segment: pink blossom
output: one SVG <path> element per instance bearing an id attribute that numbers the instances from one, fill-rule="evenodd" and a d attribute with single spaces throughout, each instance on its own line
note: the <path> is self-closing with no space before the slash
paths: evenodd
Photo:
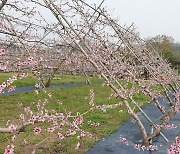
<path id="1" fill-rule="evenodd" d="M 37 89 L 41 88 L 40 87 L 40 85 L 39 84 L 35 84 L 34 88 L 35 87 Z"/>
<path id="2" fill-rule="evenodd" d="M 99 109 L 103 111 L 104 112 L 106 112 L 107 109 L 111 109 L 116 108 L 123 105 L 121 104 L 123 103 L 116 103 L 118 104 L 108 105 L 100 105 L 96 106 L 96 109 Z"/>
<path id="3" fill-rule="evenodd" d="M 57 121 L 53 121 L 53 125 L 54 127 L 58 127 L 58 122 Z"/>
<path id="4" fill-rule="evenodd" d="M 178 137 L 176 137 L 175 142 L 175 144 L 174 142 L 168 150 L 168 154 L 179 154 L 180 150 L 180 138 Z"/>
<path id="5" fill-rule="evenodd" d="M 14 145 L 12 144 L 13 145 L 8 145 L 6 149 L 5 150 L 4 154 L 14 154 Z"/>
<path id="6" fill-rule="evenodd" d="M 38 122 L 45 122 L 46 121 L 45 117 L 38 117 Z"/>
<path id="7" fill-rule="evenodd" d="M 48 95 L 51 99 L 52 97 L 52 96 L 49 92 Z"/>
<path id="8" fill-rule="evenodd" d="M 134 145 L 134 149 L 135 149 L 139 151 L 142 150 L 142 151 L 146 150 L 149 151 L 153 151 L 158 150 L 158 147 L 153 145 L 151 145 L 147 146 L 147 147 L 141 144 L 136 144 Z"/>
<path id="9" fill-rule="evenodd" d="M 28 73 L 23 73 L 19 75 L 19 79 L 20 79 L 24 78 L 28 76 Z"/>
<path id="10" fill-rule="evenodd" d="M 13 143 L 16 139 L 16 135 L 15 134 L 12 138 Z"/>
<path id="11" fill-rule="evenodd" d="M 60 139 L 64 139 L 64 136 L 60 133 L 58 131 L 58 138 Z"/>
<path id="12" fill-rule="evenodd" d="M 25 145 L 28 143 L 25 139 L 23 140 Z"/>
<path id="13" fill-rule="evenodd" d="M 21 114 L 20 116 L 20 120 L 24 122 L 25 120 L 24 114 Z"/>
<path id="14" fill-rule="evenodd" d="M 72 113 L 70 112 L 68 112 L 67 117 L 69 118 L 70 117 Z"/>
<path id="15" fill-rule="evenodd" d="M 30 112 L 30 107 L 25 107 L 24 110 L 27 114 Z"/>
<path id="16" fill-rule="evenodd" d="M 55 115 L 50 115 L 48 118 L 48 122 L 56 120 L 55 119 Z"/>
<path id="17" fill-rule="evenodd" d="M 0 55 L 2 55 L 6 54 L 6 50 L 4 49 L 0 49 Z"/>
<path id="18" fill-rule="evenodd" d="M 90 91 L 90 99 L 91 99 L 89 103 L 89 105 L 93 107 L 94 105 L 94 90 L 92 88 Z"/>
<path id="19" fill-rule="evenodd" d="M 9 130 L 12 132 L 16 132 L 16 128 L 12 123 L 9 127 Z"/>
<path id="20" fill-rule="evenodd" d="M 17 79 L 16 75 L 15 77 L 14 75 L 12 78 L 12 81 L 16 81 Z"/>
<path id="21" fill-rule="evenodd" d="M 77 133 L 76 132 L 75 130 L 68 129 L 70 130 L 66 132 L 66 136 L 73 136 Z"/>
<path id="22" fill-rule="evenodd" d="M 100 124 L 98 123 L 91 123 L 91 126 L 98 127 L 99 127 Z"/>
<path id="23" fill-rule="evenodd" d="M 12 92 L 15 91 L 16 87 L 17 86 L 11 86 L 8 90 L 8 92 Z"/>
<path id="24" fill-rule="evenodd" d="M 34 129 L 34 133 L 37 135 L 39 135 L 41 132 L 41 128 L 39 127 L 35 127 Z"/>
<path id="25" fill-rule="evenodd" d="M 13 82 L 13 81 L 10 77 L 7 81 L 7 86 L 11 85 Z"/>
<path id="26" fill-rule="evenodd" d="M 28 60 L 29 61 L 33 61 L 33 57 L 29 57 Z"/>
<path id="27" fill-rule="evenodd" d="M 85 135 L 86 136 L 90 138 L 92 138 L 92 134 L 91 134 L 88 132 L 86 132 Z"/>
<path id="28" fill-rule="evenodd" d="M 88 124 L 92 126 L 97 127 L 100 125 L 97 121 L 97 124 L 96 122 L 92 122 L 91 120 L 87 122 L 89 123 Z"/>
<path id="29" fill-rule="evenodd" d="M 75 119 L 75 124 L 81 126 L 83 123 L 83 117 L 80 117 Z"/>
<path id="30" fill-rule="evenodd" d="M 76 137 L 78 138 L 76 139 L 81 140 L 82 138 L 82 136 L 80 135 Z"/>
<path id="31" fill-rule="evenodd" d="M 139 144 L 135 144 L 134 149 L 138 150 L 139 152 L 141 149 L 141 145 Z"/>
<path id="32" fill-rule="evenodd" d="M 2 85 L 0 85 L 0 93 L 3 93 L 4 87 L 3 89 Z"/>
<path id="33" fill-rule="evenodd" d="M 16 76 L 12 76 L 14 77 L 8 79 L 6 83 L 7 83 L 7 86 L 11 85 L 16 79 L 17 81 L 17 77 Z"/>
<path id="34" fill-rule="evenodd" d="M 37 119 L 35 116 L 31 116 L 31 117 L 28 121 L 29 123 L 34 124 Z"/>
<path id="35" fill-rule="evenodd" d="M 169 130 L 177 128 L 177 125 L 173 124 L 169 124 L 171 125 L 165 125 L 165 128 L 163 129 Z M 155 126 L 157 130 L 158 129 L 164 126 L 156 124 Z"/>
<path id="36" fill-rule="evenodd" d="M 129 143 L 126 138 L 120 137 L 120 142 L 125 143 L 123 144 L 129 145 Z"/>
<path id="37" fill-rule="evenodd" d="M 50 127 L 52 128 L 47 128 L 47 131 L 50 132 L 54 132 L 55 131 L 55 127 Z"/>
<path id="38" fill-rule="evenodd" d="M 78 150 L 80 147 L 80 143 L 78 142 L 75 149 Z"/>
<path id="39" fill-rule="evenodd" d="M 38 96 L 39 92 L 38 89 L 37 91 L 36 89 L 35 92 Z"/>
<path id="40" fill-rule="evenodd" d="M 7 84 L 4 82 L 1 84 L 2 88 L 6 88 Z"/>
<path id="41" fill-rule="evenodd" d="M 7 127 L 10 123 L 10 120 L 8 120 L 6 124 Z"/>

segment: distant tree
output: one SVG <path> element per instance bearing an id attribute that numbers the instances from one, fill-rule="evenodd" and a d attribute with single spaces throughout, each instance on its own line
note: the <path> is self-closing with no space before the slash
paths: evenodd
<path id="1" fill-rule="evenodd" d="M 173 51 L 173 46 L 172 44 L 174 40 L 172 37 L 165 35 L 157 35 L 157 36 L 150 38 L 147 39 L 147 47 L 150 44 L 156 49 L 163 58 L 169 60 L 169 61 L 173 60 L 174 57 L 172 56 L 174 56 Z"/>

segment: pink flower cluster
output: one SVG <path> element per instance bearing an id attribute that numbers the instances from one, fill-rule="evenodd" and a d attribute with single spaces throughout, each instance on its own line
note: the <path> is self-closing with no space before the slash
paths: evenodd
<path id="1" fill-rule="evenodd" d="M 16 87 L 17 86 L 11 86 L 8 90 L 8 92 L 12 92 L 15 91 Z"/>
<path id="2" fill-rule="evenodd" d="M 139 144 L 135 144 L 134 149 L 141 151 L 142 149 L 142 151 L 146 150 L 151 151 L 157 151 L 158 149 L 158 147 L 153 145 L 150 145 L 146 147 L 146 146 Z"/>
<path id="3" fill-rule="evenodd" d="M 80 133 L 81 134 L 77 136 L 77 139 L 80 140 L 84 137 L 92 138 L 94 136 L 91 134 L 92 133 L 86 132 L 83 130 L 79 128 L 75 128 L 75 131 Z"/>
<path id="4" fill-rule="evenodd" d="M 126 138 L 122 137 L 120 137 L 120 142 L 124 143 L 125 145 L 129 145 L 129 143 Z"/>
<path id="5" fill-rule="evenodd" d="M 38 135 L 41 133 L 41 127 L 38 127 L 38 126 L 34 128 L 34 132 L 37 136 Z"/>
<path id="6" fill-rule="evenodd" d="M 70 130 L 66 132 L 66 136 L 74 136 L 76 133 L 76 131 L 71 129 L 68 129 Z"/>
<path id="7" fill-rule="evenodd" d="M 79 149 L 81 144 L 78 142 L 75 149 L 78 150 Z"/>
<path id="8" fill-rule="evenodd" d="M 99 127 L 100 124 L 98 123 L 91 123 L 90 125 L 95 127 Z"/>
<path id="9" fill-rule="evenodd" d="M 12 132 L 16 132 L 16 128 L 12 123 L 9 127 L 9 130 Z"/>
<path id="10" fill-rule="evenodd" d="M 74 117 L 71 112 L 67 112 L 65 116 L 62 112 L 57 112 L 54 110 L 51 111 L 52 113 L 45 109 L 45 105 L 48 101 L 46 98 L 44 102 L 43 103 L 40 99 L 36 105 L 33 103 L 36 107 L 37 108 L 37 112 L 33 112 L 30 107 L 25 107 L 24 110 L 26 114 L 20 114 L 20 116 L 19 120 L 21 123 L 26 121 L 26 119 L 27 117 L 27 121 L 31 124 L 35 124 L 37 122 L 46 122 L 52 124 L 52 126 L 48 127 L 46 130 L 46 131 L 51 133 L 57 131 L 57 137 L 60 139 L 64 139 L 65 137 L 74 136 L 77 134 L 77 139 L 80 140 L 81 140 L 82 137 L 87 137 L 92 138 L 92 134 L 88 132 L 86 132 L 79 127 L 83 125 L 83 118 L 82 116 Z M 36 126 L 33 130 L 36 135 L 38 135 L 42 132 L 42 128 L 40 126 Z M 12 133 L 16 132 L 16 128 L 13 124 L 9 125 L 10 120 L 9 122 L 8 120 L 9 129 Z M 80 147 L 80 143 L 78 143 L 76 148 L 78 149 Z M 60 132 L 59 131 L 62 130 L 66 133 L 63 134 Z M 13 142 L 16 138 L 16 136 L 15 136 L 12 138 Z M 68 128 L 64 125 L 66 125 L 71 128 L 68 130 L 66 129 Z M 10 150 L 11 147 L 9 146 L 6 151 Z M 98 125 L 98 123 L 94 123 L 94 125 Z M 64 127 L 66 130 L 63 130 Z"/>
<path id="11" fill-rule="evenodd" d="M 16 139 L 16 135 L 14 135 L 11 140 L 14 142 Z"/>
<path id="12" fill-rule="evenodd" d="M 106 112 L 107 109 L 113 109 L 118 107 L 123 105 L 121 104 L 123 103 L 117 103 L 119 104 L 107 105 L 100 105 L 96 106 L 96 109 L 99 109 L 103 111 L 104 112 Z"/>
<path id="13" fill-rule="evenodd" d="M 177 125 L 173 124 L 169 125 L 165 125 L 165 129 L 168 130 L 174 129 L 177 128 Z M 162 125 L 156 125 L 158 124 L 155 125 L 156 129 L 158 129 L 162 127 Z"/>
<path id="14" fill-rule="evenodd" d="M 24 110 L 27 115 L 31 110 L 30 109 L 30 108 L 31 107 L 25 107 Z"/>
<path id="15" fill-rule="evenodd" d="M 35 61 L 33 57 L 29 57 L 28 60 L 27 65 L 35 66 L 37 63 L 36 59 Z"/>
<path id="16" fill-rule="evenodd" d="M 20 114 L 20 119 L 18 119 L 24 122 L 25 121 L 25 117 L 24 114 Z"/>
<path id="17" fill-rule="evenodd" d="M 175 142 L 175 144 L 174 142 L 168 150 L 168 154 L 179 154 L 180 152 L 180 137 L 176 137 Z"/>
<path id="18" fill-rule="evenodd" d="M 0 70 L 5 71 L 3 72 L 8 72 L 9 71 L 8 66 L 8 64 L 4 62 L 5 63 L 0 63 Z"/>
<path id="19" fill-rule="evenodd" d="M 34 124 L 36 122 L 37 118 L 35 115 L 32 115 L 28 121 L 29 123 Z"/>
<path id="20" fill-rule="evenodd" d="M 12 144 L 13 145 L 8 145 L 6 149 L 5 150 L 4 154 L 14 154 L 14 145 Z"/>
<path id="21" fill-rule="evenodd" d="M 49 127 L 48 129 L 47 127 L 47 132 L 51 132 L 51 133 L 55 131 L 55 127 Z"/>
<path id="22" fill-rule="evenodd" d="M 13 77 L 8 79 L 7 82 L 7 86 L 10 86 L 13 82 L 17 80 L 17 78 L 18 77 L 14 76 Z"/>
<path id="23" fill-rule="evenodd" d="M 97 122 L 92 122 L 91 120 L 87 122 L 89 123 L 88 124 L 95 127 L 99 127 L 100 124 Z"/>
<path id="24" fill-rule="evenodd" d="M 49 98 L 52 98 L 52 96 L 49 92 L 48 94 Z"/>
<path id="25" fill-rule="evenodd" d="M 4 81 L 0 86 L 0 93 L 4 93 L 3 92 L 6 87 L 6 83 Z"/>
<path id="26" fill-rule="evenodd" d="M 58 138 L 60 139 L 64 139 L 64 136 L 60 133 L 58 131 Z"/>
<path id="27" fill-rule="evenodd" d="M 7 81 L 2 83 L 0 86 L 0 93 L 3 93 L 4 89 L 9 86 L 16 80 L 17 80 L 16 76 L 12 76 L 14 77 L 8 79 Z M 17 86 L 12 86 L 12 87 L 8 89 L 8 92 L 14 91 L 16 87 Z"/>
<path id="28" fill-rule="evenodd" d="M 19 58 L 17 59 L 19 60 L 17 64 L 18 69 L 20 69 L 24 67 L 29 67 L 27 68 L 32 67 L 33 67 L 37 65 L 38 61 L 37 63 L 37 60 L 36 60 L 32 57 L 31 56 L 26 59 L 26 60 L 21 62 Z"/>
<path id="29" fill-rule="evenodd" d="M 6 54 L 6 50 L 4 49 L 0 49 L 0 55 L 2 55 Z"/>
<path id="30" fill-rule="evenodd" d="M 92 88 L 90 91 L 90 100 L 89 105 L 93 107 L 94 105 L 94 90 Z"/>
<path id="31" fill-rule="evenodd" d="M 80 118 L 75 118 L 74 123 L 76 124 L 74 125 L 81 126 L 82 126 L 83 122 L 83 117 L 78 117 Z"/>
<path id="32" fill-rule="evenodd" d="M 28 73 L 23 73 L 19 75 L 19 79 L 20 79 L 24 78 L 28 76 Z"/>

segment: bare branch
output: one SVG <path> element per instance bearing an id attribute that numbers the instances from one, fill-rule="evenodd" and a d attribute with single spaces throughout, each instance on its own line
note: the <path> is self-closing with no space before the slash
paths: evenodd
<path id="1" fill-rule="evenodd" d="M 0 10 L 2 10 L 2 8 L 6 5 L 7 1 L 8 0 L 1 0 L 2 2 L 0 5 Z"/>

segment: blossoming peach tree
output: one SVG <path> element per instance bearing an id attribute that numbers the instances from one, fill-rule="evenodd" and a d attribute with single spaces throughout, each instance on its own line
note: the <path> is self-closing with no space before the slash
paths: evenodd
<path id="1" fill-rule="evenodd" d="M 108 106 L 104 105 L 98 106 L 94 104 L 94 91 L 90 90 L 90 95 L 89 110 L 83 113 L 72 113 L 67 111 L 63 112 L 49 111 L 45 107 L 49 99 L 39 100 L 36 104 L 36 112 L 29 107 L 24 108 L 24 113 L 20 114 L 16 124 L 11 123 L 11 121 L 7 121 L 7 128 L 0 127 L 0 133 L 10 133 L 14 134 L 9 144 L 5 150 L 5 154 L 10 154 L 14 153 L 14 143 L 19 133 L 24 131 L 28 125 L 34 125 L 33 132 L 37 135 L 42 132 L 43 127 L 36 125 L 38 123 L 49 123 L 49 127 L 44 131 L 57 133 L 57 139 L 61 139 L 78 134 L 77 151 L 80 146 L 82 137 L 86 137 L 93 138 L 92 134 L 82 129 L 83 121 L 83 115 L 96 109 L 105 110 L 109 108 L 118 108 L 121 104 L 125 106 L 128 112 L 134 119 L 142 133 L 143 140 L 142 145 L 136 145 L 134 148 L 139 149 L 153 150 L 157 149 L 151 143 L 152 139 L 161 134 L 166 141 L 169 141 L 162 132 L 164 130 L 174 126 L 167 125 L 180 110 L 180 104 L 179 77 L 177 72 L 173 70 L 168 62 L 162 59 L 154 49 L 146 46 L 146 42 L 140 38 L 138 33 L 136 33 L 133 24 L 129 27 L 123 27 L 118 24 L 118 19 L 113 19 L 102 6 L 103 1 L 97 8 L 93 7 L 82 0 L 44 0 L 40 1 L 36 0 L 12 1 L 2 0 L 0 6 L 0 32 L 1 36 L 0 57 L 0 70 L 3 72 L 18 72 L 18 76 L 13 76 L 0 85 L 0 93 L 2 93 L 7 89 L 9 93 L 17 88 L 11 85 L 16 81 L 27 77 L 29 72 L 33 73 L 42 85 L 42 90 L 50 99 L 54 99 L 52 95 L 46 91 L 43 72 L 50 74 L 49 79 L 53 78 L 54 74 L 60 72 L 60 69 L 76 72 L 80 70 L 87 76 L 87 69 L 91 72 L 95 72 L 101 76 L 105 80 L 104 84 L 113 90 L 113 96 L 119 98 L 121 103 Z M 142 93 L 150 97 L 162 114 L 158 123 L 154 123 L 151 119 L 141 108 L 141 104 L 134 99 L 134 96 Z M 142 122 L 135 110 L 137 109 L 145 117 L 154 131 L 148 133 Z M 179 150 L 179 138 L 177 137 L 174 143 L 168 151 L 170 154 Z M 158 99 L 163 93 L 169 102 L 169 107 L 167 108 L 160 103 Z M 42 10 L 45 9 L 53 19 L 53 21 L 49 20 Z M 46 137 L 44 140 L 36 145 L 32 152 L 35 153 L 38 145 L 48 140 Z M 119 139 L 128 146 L 128 141 L 124 137 Z M 144 79 L 143 74 L 148 73 L 148 78 Z M 170 95 L 170 90 L 173 95 L 173 99 Z M 119 81 L 123 79 L 125 83 Z M 40 91 L 36 90 L 37 95 Z M 95 122 L 93 125 L 98 126 Z"/>

